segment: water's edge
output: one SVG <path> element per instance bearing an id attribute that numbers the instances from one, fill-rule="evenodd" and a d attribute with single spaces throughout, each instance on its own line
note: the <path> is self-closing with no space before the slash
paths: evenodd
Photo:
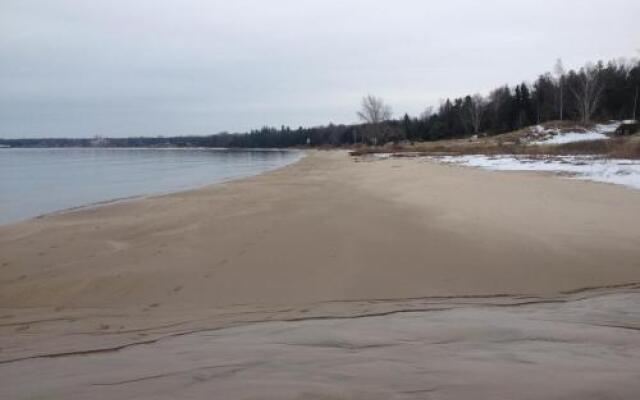
<path id="1" fill-rule="evenodd" d="M 160 197 L 199 190 L 226 183 L 251 178 L 282 169 L 297 163 L 307 156 L 306 150 L 292 149 L 241 149 L 244 151 L 282 151 L 294 153 L 296 155 L 281 165 L 264 169 L 258 172 L 240 176 L 232 176 L 218 179 L 208 183 L 176 189 L 162 190 L 148 193 L 144 193 L 121 197 L 116 197 L 92 202 L 84 203 L 51 211 L 36 214 L 28 217 L 16 219 L 12 219 L 4 221 L 0 220 L 0 227 L 5 227 L 39 219 L 85 210 L 89 210 L 120 203 Z M 233 151 L 234 149 L 211 148 L 201 150 L 218 150 Z M 166 150 L 182 150 L 179 148 L 171 148 Z M 150 148 L 149 150 L 165 150 L 165 149 Z M 131 148 L 137 150 L 144 150 L 147 148 Z M 189 150 L 200 150 L 199 148 L 195 149 L 189 147 Z M 130 148 L 123 148 L 126 150 Z"/>

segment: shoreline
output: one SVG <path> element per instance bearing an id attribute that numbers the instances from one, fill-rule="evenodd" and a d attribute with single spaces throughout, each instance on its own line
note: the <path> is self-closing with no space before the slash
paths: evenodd
<path id="1" fill-rule="evenodd" d="M 256 174 L 245 176 L 228 178 L 214 183 L 209 183 L 190 188 L 181 189 L 174 191 L 136 195 L 100 201 L 72 207 L 60 210 L 42 214 L 23 220 L 8 223 L 19 223 L 28 221 L 32 219 L 40 219 L 52 216 L 65 214 L 78 211 L 96 209 L 96 208 L 125 202 L 149 199 L 152 198 L 159 198 L 177 194 L 206 189 L 216 185 L 224 184 L 233 181 L 246 179 L 265 174 L 293 165 L 301 161 L 306 155 L 304 151 L 299 151 L 302 153 L 300 157 L 292 161 L 280 166 L 264 170 Z M 256 149 L 262 151 L 289 151 L 286 149 Z M 225 148 L 202 148 L 202 149 L 225 150 L 233 150 Z M 248 148 L 242 150 L 257 150 Z M 0 224 L 1 227 L 6 224 Z M 129 148 L 132 149 L 139 149 L 137 148 Z"/>
<path id="2" fill-rule="evenodd" d="M 86 209 L 92 209 L 113 204 L 165 196 L 178 193 L 204 189 L 210 186 L 248 178 L 266 173 L 297 163 L 306 156 L 306 151 L 298 149 L 263 149 L 245 148 L 241 149 L 225 148 L 206 148 L 202 147 L 192 148 L 164 148 L 142 147 L 101 147 L 97 148 L 87 147 L 63 147 L 59 148 L 25 148 L 28 149 L 44 149 L 48 150 L 65 149 L 85 149 L 89 150 L 102 149 L 129 150 L 202 150 L 227 151 L 289 151 L 301 154 L 300 156 L 283 165 L 267 169 L 252 175 L 226 178 L 214 183 L 208 183 L 187 188 L 143 194 L 139 194 L 110 199 L 101 200 L 34 215 L 23 219 L 13 220 L 9 220 L 5 222 L 0 222 L 0 228 L 6 226 L 25 222 L 36 219 L 41 219 L 56 215 L 61 215 Z M 11 148 L 14 149 L 23 149 L 21 148 Z"/>
<path id="3" fill-rule="evenodd" d="M 54 215 L 0 227 L 0 361 L 54 353 L 70 353 L 119 346 L 263 320 L 345 317 L 354 319 L 358 313 L 387 312 L 400 308 L 441 307 L 434 303 L 500 303 L 577 296 L 563 293 L 586 289 L 585 297 L 601 292 L 618 293 L 637 290 L 640 271 L 640 193 L 623 187 L 523 173 L 497 172 L 419 162 L 412 159 L 359 162 L 344 151 L 309 151 L 305 157 L 281 168 L 250 177 L 200 188 Z"/>

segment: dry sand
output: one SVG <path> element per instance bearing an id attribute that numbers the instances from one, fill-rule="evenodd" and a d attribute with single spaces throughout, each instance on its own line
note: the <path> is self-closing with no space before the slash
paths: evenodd
<path id="1" fill-rule="evenodd" d="M 184 394 L 213 398 L 262 398 L 271 392 L 275 398 L 403 398 L 464 398 L 469 393 L 536 399 L 537 380 L 529 380 L 530 373 L 555 369 L 568 379 L 543 393 L 565 395 L 609 393 L 624 397 L 638 391 L 636 371 L 624 375 L 609 365 L 640 370 L 638 300 L 640 276 L 640 191 L 531 173 L 500 173 L 433 164 L 417 160 L 354 161 L 344 152 L 312 152 L 300 162 L 268 174 L 198 190 L 55 215 L 0 227 L 0 388 L 11 398 L 53 397 L 142 398 L 179 397 L 184 384 L 175 374 L 200 387 Z M 537 336 L 521 313 L 559 313 L 545 307 L 546 301 L 581 302 L 602 296 L 602 292 L 582 292 L 580 300 L 561 292 L 620 285 L 614 294 L 617 310 L 577 316 L 566 327 L 559 316 L 549 328 L 547 349 L 523 348 L 524 353 L 547 351 L 577 355 L 574 361 L 533 357 L 531 370 L 523 367 L 514 387 L 499 382 L 493 372 L 511 371 L 518 348 L 496 345 L 504 335 L 494 325 L 505 324 L 516 338 Z M 259 366 L 271 359 L 281 326 L 287 329 L 303 328 L 299 341 L 310 335 L 322 342 L 335 332 L 387 342 L 384 352 L 349 344 L 335 349 L 310 346 L 329 360 L 288 349 L 281 363 L 245 372 L 246 363 Z M 450 311 L 447 329 L 472 335 L 471 345 L 457 345 L 453 354 L 433 346 L 432 333 L 446 342 L 449 330 L 430 332 L 433 308 L 450 308 L 451 302 L 466 308 Z M 305 378 L 335 363 L 353 365 L 345 374 L 325 372 L 320 382 Z M 473 361 L 484 348 L 499 366 L 491 373 Z M 438 364 L 448 360 L 449 375 L 430 374 L 423 364 L 427 358 Z M 228 362 L 224 374 L 198 369 L 219 356 Z M 585 362 L 591 370 L 590 392 L 576 391 Z M 417 328 L 413 317 L 393 317 L 398 310 L 423 310 Z M 100 384 L 141 378 L 145 385 L 132 387 Z M 174 360 L 173 351 L 181 352 L 181 345 L 193 346 L 193 356 Z M 610 325 L 613 318 L 620 327 L 602 327 L 582 336 L 579 326 Z M 378 376 L 402 361 L 407 364 L 383 381 Z M 581 358 L 573 344 L 592 348 L 596 353 Z M 420 350 L 393 345 L 404 340 L 422 343 Z M 223 353 L 226 341 L 246 352 Z M 455 391 L 455 379 L 470 379 L 462 391 Z M 256 385 L 238 388 L 247 372 Z M 353 351 L 364 358 L 351 361 L 340 356 Z M 349 376 L 337 392 L 326 388 Z M 359 316 L 382 315 L 369 325 Z M 102 369 L 110 366 L 120 371 L 107 377 Z M 215 331 L 227 338 L 212 346 Z M 365 390 L 370 381 L 379 383 L 373 393 Z M 376 324 L 398 326 L 388 333 Z M 403 368 L 415 368 L 405 382 Z M 458 319 L 473 318 L 473 323 L 458 325 Z M 534 302 L 527 311 L 516 304 Z M 66 365 L 61 376 L 50 371 Z M 197 349 L 202 345 L 209 349 L 199 356 Z M 236 329 L 245 329 L 235 343 Z M 314 330 L 313 320 L 325 321 Z M 493 312 L 496 302 L 505 307 Z M 283 321 L 264 326 L 266 320 Z"/>

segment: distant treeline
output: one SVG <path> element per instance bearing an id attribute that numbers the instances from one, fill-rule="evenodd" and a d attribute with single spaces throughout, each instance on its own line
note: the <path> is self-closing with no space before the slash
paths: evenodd
<path id="1" fill-rule="evenodd" d="M 478 134 L 492 135 L 507 132 L 551 120 L 573 120 L 587 125 L 595 120 L 626 119 L 636 119 L 638 114 L 638 93 L 640 85 L 640 61 L 619 60 L 587 65 L 578 70 L 565 71 L 559 59 L 553 73 L 542 74 L 532 83 L 523 82 L 513 87 L 506 85 L 495 89 L 485 96 L 475 94 L 442 101 L 438 109 L 428 108 L 419 116 L 405 115 L 397 119 L 389 118 L 390 110 L 381 100 L 371 96 L 367 98 L 384 111 L 382 120 L 364 118 L 364 124 L 342 125 L 330 124 L 326 126 L 292 129 L 286 125 L 279 128 L 267 127 L 247 133 L 223 133 L 207 136 L 153 137 L 72 139 L 0 139 L 0 144 L 15 147 L 87 147 L 98 146 L 121 147 L 177 147 L 282 148 L 310 145 L 315 146 L 337 146 L 361 143 L 382 143 L 401 140 L 426 141 L 463 137 Z M 373 110 L 363 110 L 358 115 L 362 115 Z"/>

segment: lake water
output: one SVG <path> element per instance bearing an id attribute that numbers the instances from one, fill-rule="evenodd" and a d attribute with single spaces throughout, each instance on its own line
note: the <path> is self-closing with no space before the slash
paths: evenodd
<path id="1" fill-rule="evenodd" d="M 0 224 L 26 219 L 47 213 L 100 202 L 138 196 L 173 192 L 250 176 L 281 167 L 298 160 L 303 152 L 279 150 L 172 149 L 120 148 L 57 148 L 53 149 L 0 149 Z"/>

